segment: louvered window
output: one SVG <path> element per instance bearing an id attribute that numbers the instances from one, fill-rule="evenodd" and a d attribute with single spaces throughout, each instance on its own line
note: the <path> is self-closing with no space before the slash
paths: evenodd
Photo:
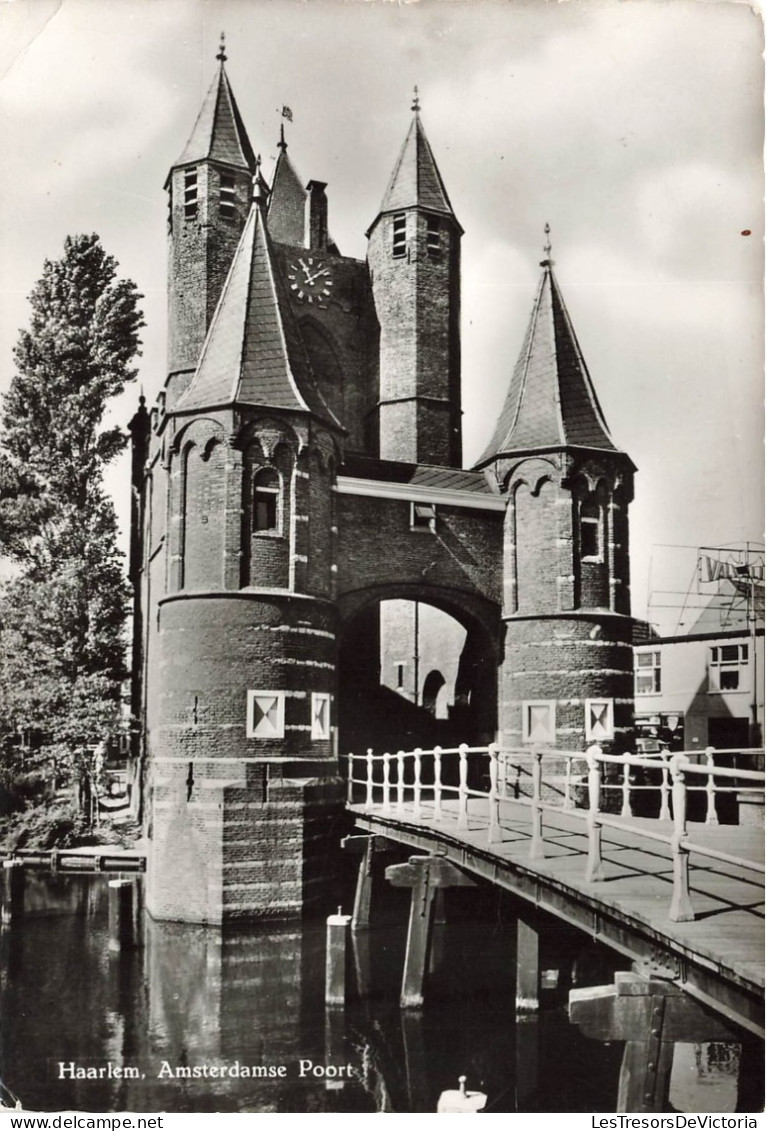
<path id="1" fill-rule="evenodd" d="M 219 208 L 221 217 L 225 219 L 234 219 L 236 215 L 235 180 L 233 176 L 226 174 L 222 174 L 220 182 L 220 195 Z"/>
<path id="2" fill-rule="evenodd" d="M 441 233 L 439 220 L 435 217 L 427 217 L 427 249 L 428 257 L 432 259 L 439 259 L 441 256 Z"/>
<path id="3" fill-rule="evenodd" d="M 280 487 L 278 473 L 273 469 L 263 469 L 257 473 L 254 480 L 253 503 L 253 529 L 255 533 L 277 532 L 279 527 L 279 505 Z"/>
<path id="4" fill-rule="evenodd" d="M 185 219 L 193 219 L 197 217 L 198 207 L 198 178 L 196 169 L 185 170 L 184 181 L 184 211 Z"/>
<path id="5" fill-rule="evenodd" d="M 393 216 L 392 229 L 392 253 L 393 257 L 404 257 L 406 253 L 406 216 L 403 214 Z"/>

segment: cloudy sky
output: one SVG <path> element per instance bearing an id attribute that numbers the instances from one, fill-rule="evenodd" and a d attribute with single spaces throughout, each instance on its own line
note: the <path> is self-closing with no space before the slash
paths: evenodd
<path id="1" fill-rule="evenodd" d="M 477 459 L 492 430 L 529 317 L 539 270 L 544 222 L 551 223 L 557 274 L 613 436 L 639 466 L 631 529 L 634 610 L 667 630 L 674 630 L 699 547 L 763 538 L 762 377 L 763 359 L 762 104 L 762 22 L 747 3 L 655 0 L 415 0 L 109 0 L 12 0 L 0 4 L 0 126 L 4 159 L 0 173 L 0 390 L 13 377 L 12 347 L 29 314 L 26 299 L 47 257 L 59 257 L 66 234 L 94 230 L 143 293 L 146 321 L 140 382 L 151 399 L 162 386 L 165 363 L 165 175 L 184 145 L 213 74 L 220 32 L 226 31 L 229 75 L 254 147 L 272 168 L 283 104 L 294 112 L 287 139 L 300 175 L 329 182 L 330 227 L 344 255 L 365 256 L 365 229 L 373 219 L 409 123 L 411 90 L 418 83 L 424 124 L 463 229 L 463 376 L 466 461 Z M 121 517 L 128 509 L 127 468 L 123 463 L 111 477 Z M 114 409 L 127 422 L 136 392 Z"/>

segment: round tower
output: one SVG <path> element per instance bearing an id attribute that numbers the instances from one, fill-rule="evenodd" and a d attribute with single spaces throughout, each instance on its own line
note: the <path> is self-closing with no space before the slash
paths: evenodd
<path id="1" fill-rule="evenodd" d="M 553 271 L 547 228 L 546 257 L 529 327 L 491 443 L 477 466 L 491 470 L 507 499 L 503 560 L 505 648 L 500 680 L 500 732 L 502 744 L 515 747 L 527 743 L 574 749 L 596 740 L 609 749 L 624 749 L 631 745 L 633 701 L 633 662 L 629 580 L 628 508 L 633 496 L 633 463 L 612 441 Z"/>

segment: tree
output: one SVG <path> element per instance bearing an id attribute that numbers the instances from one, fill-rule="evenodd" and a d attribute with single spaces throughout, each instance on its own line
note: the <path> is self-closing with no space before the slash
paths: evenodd
<path id="1" fill-rule="evenodd" d="M 4 554 L 18 563 L 18 574 L 5 584 L 0 603 L 0 720 L 5 731 L 27 730 L 41 734 L 47 751 L 63 756 L 73 769 L 83 747 L 101 740 L 114 725 L 125 668 L 125 630 L 129 593 L 119 549 L 114 508 L 103 487 L 103 471 L 128 441 L 122 429 L 103 426 L 109 402 L 137 377 L 132 363 L 139 350 L 142 321 L 135 284 L 116 278 L 117 265 L 94 234 L 67 238 L 61 260 L 45 262 L 43 274 L 30 295 L 32 314 L 30 328 L 21 332 L 14 354 L 17 371 L 4 401 L 0 427 L 0 540 Z"/>

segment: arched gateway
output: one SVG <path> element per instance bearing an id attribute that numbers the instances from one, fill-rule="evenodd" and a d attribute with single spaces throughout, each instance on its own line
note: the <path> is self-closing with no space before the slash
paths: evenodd
<path id="1" fill-rule="evenodd" d="M 325 900 L 343 803 L 338 740 L 370 747 L 438 739 L 574 745 L 595 726 L 604 740 L 626 744 L 631 724 L 632 680 L 628 576 L 628 515 L 634 466 L 609 435 L 546 252 L 530 325 L 492 441 L 474 470 L 461 468 L 460 309 L 460 228 L 425 134 L 417 107 L 360 261 L 342 255 L 330 234 L 326 185 L 298 178 L 283 139 L 271 187 L 257 166 L 220 53 L 220 65 L 190 139 L 169 173 L 169 365 L 165 387 L 150 413 L 143 401 L 130 425 L 133 443 L 132 579 L 134 586 L 133 710 L 141 725 L 134 750 L 150 844 L 147 905 L 155 917 L 209 922 L 295 914 Z"/>

